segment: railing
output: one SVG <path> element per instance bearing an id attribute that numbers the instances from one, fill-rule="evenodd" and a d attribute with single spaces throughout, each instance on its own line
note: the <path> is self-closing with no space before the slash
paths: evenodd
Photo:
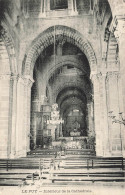
<path id="1" fill-rule="evenodd" d="M 76 162 L 73 157 L 72 157 L 68 159 L 63 159 L 57 156 L 58 157 L 54 159 L 48 158 L 50 159 L 41 159 L 37 158 L 30 160 L 32 159 L 16 159 L 14 160 L 10 159 L 6 159 L 0 160 L 0 169 L 4 169 L 7 171 L 11 169 L 38 169 L 40 170 L 46 168 L 51 169 L 53 165 L 54 166 L 57 168 L 58 167 L 54 165 L 59 163 L 57 162 L 64 162 L 64 166 L 68 166 L 67 164 L 71 162 L 73 167 L 73 162 L 75 167 L 75 162 L 79 163 L 80 162 L 82 167 L 82 161 L 83 163 L 87 169 L 102 168 L 119 168 L 123 170 L 125 170 L 125 158 L 119 157 L 119 158 L 114 157 L 110 158 L 96 157 L 91 158 L 85 157 L 82 160 L 82 157 L 79 161 L 77 158 Z M 77 166 L 79 166 L 78 164 Z"/>

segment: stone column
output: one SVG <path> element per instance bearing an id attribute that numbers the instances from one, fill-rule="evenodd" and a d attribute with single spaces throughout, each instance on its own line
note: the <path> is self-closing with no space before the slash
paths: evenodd
<path id="1" fill-rule="evenodd" d="M 118 74 L 118 86 L 119 100 L 119 109 L 121 114 L 122 112 L 122 116 L 124 120 L 125 119 L 124 106 L 124 101 L 123 96 L 122 85 L 123 83 L 121 82 L 123 82 L 121 74 L 122 73 Z M 122 144 L 121 142 L 122 152 L 122 156 L 125 157 L 125 125 L 123 124 L 120 125 L 121 130 L 120 128 L 121 132 L 120 133 Z M 121 118 L 120 119 L 121 121 Z"/>
<path id="2" fill-rule="evenodd" d="M 17 114 L 16 129 L 16 152 L 15 150 L 16 154 L 15 153 L 16 157 L 21 157 L 27 155 L 23 153 L 26 153 L 23 150 L 23 145 L 25 141 L 22 137 L 24 132 L 24 125 L 25 127 L 24 122 L 25 115 L 24 110 L 24 82 L 23 78 L 19 77 L 17 85 Z"/>
<path id="3" fill-rule="evenodd" d="M 46 0 L 41 0 L 41 11 L 39 15 L 40 19 L 42 17 L 46 17 Z"/>
<path id="4" fill-rule="evenodd" d="M 0 90 L 1 88 L 0 97 L 0 133 L 1 137 L 0 146 L 0 158 L 9 158 L 10 150 L 10 133 L 9 128 L 10 130 L 11 111 L 10 109 L 11 107 L 11 100 L 12 100 L 10 96 L 10 83 L 11 75 L 0 75 Z"/>
<path id="5" fill-rule="evenodd" d="M 60 131 L 59 124 L 56 125 L 56 129 L 55 136 L 56 140 L 58 140 L 60 133 Z"/>
<path id="6" fill-rule="evenodd" d="M 33 141 L 33 145 L 36 146 L 36 132 L 37 134 L 36 130 L 37 126 L 36 120 L 37 118 L 36 114 L 37 115 L 35 112 L 31 111 L 31 133 Z"/>
<path id="7" fill-rule="evenodd" d="M 68 5 L 69 15 L 77 15 L 78 14 L 76 4 L 76 0 L 68 0 Z"/>
<path id="8" fill-rule="evenodd" d="M 30 111 L 31 107 L 31 88 L 34 81 L 33 80 L 30 76 L 25 76 L 24 81 L 25 86 L 24 91 L 25 89 L 25 107 L 26 105 L 25 109 L 26 108 L 25 112 L 26 110 L 25 124 L 26 140 L 26 151 L 28 152 L 30 149 L 30 123 L 31 109 Z"/>
<path id="9" fill-rule="evenodd" d="M 103 146 L 102 142 L 103 138 L 103 135 L 101 127 L 101 113 L 100 98 L 100 81 L 99 79 L 100 75 L 98 74 L 92 74 L 91 77 L 93 85 L 94 91 L 94 124 L 95 128 L 96 140 L 96 155 L 99 156 L 103 156 Z"/>
<path id="10" fill-rule="evenodd" d="M 125 90 L 125 67 L 124 65 L 125 61 L 125 57 L 124 53 L 125 49 L 125 16 L 121 16 L 123 15 L 119 16 L 116 16 L 113 21 L 112 28 L 111 30 L 113 31 L 118 43 L 119 49 L 119 56 L 120 68 L 120 72 L 122 83 L 123 96 L 124 106 L 123 104 L 124 108 L 124 114 L 125 112 L 125 92 L 124 94 Z"/>
<path id="11" fill-rule="evenodd" d="M 120 106 L 119 101 L 120 100 L 119 93 L 118 81 L 119 73 L 117 72 L 109 72 L 107 76 L 108 80 L 108 112 L 113 111 L 113 115 L 116 116 L 116 119 L 119 119 Z M 121 156 L 122 154 L 122 148 L 121 131 L 121 125 L 118 123 L 112 123 L 112 119 L 109 119 L 109 137 L 111 150 L 111 154 L 117 156 Z"/>
<path id="12" fill-rule="evenodd" d="M 73 0 L 72 3 L 72 8 L 73 12 L 77 12 L 77 9 L 76 0 Z"/>
<path id="13" fill-rule="evenodd" d="M 36 146 L 36 142 L 37 130 L 37 112 L 40 112 L 41 105 L 41 101 L 40 101 L 37 99 L 31 102 L 32 105 L 31 106 L 31 135 L 34 137 L 32 137 L 34 145 L 35 146 Z"/>
<path id="14" fill-rule="evenodd" d="M 93 111 L 93 102 L 89 102 L 87 105 L 88 111 L 88 126 L 89 130 L 88 135 L 90 137 L 95 137 L 94 129 L 94 125 L 93 118 L 94 120 Z"/>
<path id="15" fill-rule="evenodd" d="M 111 156 L 110 152 L 109 139 L 109 134 L 108 119 L 108 110 L 107 99 L 106 80 L 106 74 L 104 73 L 103 72 L 100 78 L 100 94 L 101 98 L 100 96 L 101 102 L 101 126 L 103 127 L 101 127 L 103 135 L 103 155 L 106 156 Z"/>
<path id="16" fill-rule="evenodd" d="M 33 80 L 32 79 L 25 76 L 25 78 L 21 77 L 18 79 L 17 88 L 17 114 L 16 131 L 16 157 L 21 157 L 26 156 L 27 151 L 29 151 L 29 146 L 30 136 L 29 138 L 30 130 L 30 106 L 31 88 Z"/>
<path id="17" fill-rule="evenodd" d="M 50 0 L 46 0 L 46 11 L 49 12 L 50 10 Z"/>
<path id="18" fill-rule="evenodd" d="M 12 89 L 11 88 L 12 92 L 12 121 L 11 125 L 12 124 L 11 139 L 11 145 L 10 158 L 15 158 L 16 150 L 16 126 L 17 110 L 17 87 L 18 77 L 19 79 L 18 75 L 13 76 L 11 77 Z"/>
<path id="19" fill-rule="evenodd" d="M 59 137 L 63 137 L 62 128 L 62 123 L 60 123 L 59 126 Z"/>
<path id="20" fill-rule="evenodd" d="M 120 69 L 120 73 L 119 84 L 118 82 L 119 86 L 119 90 L 121 90 L 120 95 L 119 93 L 120 97 L 120 112 L 123 112 L 123 118 L 125 118 L 125 53 L 124 55 L 125 47 L 125 16 L 121 14 L 120 16 L 116 16 L 113 21 L 113 26 L 112 24 L 113 28 L 114 34 L 117 40 L 119 48 L 119 57 Z M 122 155 L 124 155 L 125 157 L 125 126 L 123 125 L 121 125 L 122 143 L 123 147 L 122 150 L 123 148 Z M 123 10 L 125 9 L 122 6 Z"/>

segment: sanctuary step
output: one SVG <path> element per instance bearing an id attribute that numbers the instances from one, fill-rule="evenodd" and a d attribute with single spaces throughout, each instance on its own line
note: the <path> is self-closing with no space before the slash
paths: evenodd
<path id="1" fill-rule="evenodd" d="M 34 157 L 32 156 L 36 157 L 39 156 L 37 157 L 41 156 L 39 157 L 43 156 L 47 156 L 51 157 L 50 156 L 52 157 L 57 156 L 57 155 L 59 152 L 64 154 L 65 156 L 69 156 L 71 155 L 76 156 L 74 155 L 78 156 L 82 155 L 80 156 L 86 156 L 90 155 L 91 156 L 95 156 L 95 151 L 91 149 L 68 149 L 64 150 L 56 149 L 57 150 L 53 149 L 35 149 L 37 150 L 33 150 L 27 153 L 28 158 L 29 157 Z"/>

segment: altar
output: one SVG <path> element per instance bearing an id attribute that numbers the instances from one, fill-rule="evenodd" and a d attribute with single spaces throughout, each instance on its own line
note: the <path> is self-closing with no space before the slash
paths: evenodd
<path id="1" fill-rule="evenodd" d="M 52 141 L 52 147 L 58 148 L 61 147 L 63 149 L 87 149 L 88 145 L 87 147 L 88 143 L 88 137 L 80 137 L 75 136 L 71 137 L 59 137 L 58 141 Z"/>

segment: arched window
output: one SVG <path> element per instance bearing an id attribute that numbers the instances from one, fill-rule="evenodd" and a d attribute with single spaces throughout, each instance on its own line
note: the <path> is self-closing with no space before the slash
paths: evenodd
<path id="1" fill-rule="evenodd" d="M 50 8 L 51 10 L 62 9 L 67 9 L 68 7 L 68 0 L 51 0 L 50 3 Z"/>

